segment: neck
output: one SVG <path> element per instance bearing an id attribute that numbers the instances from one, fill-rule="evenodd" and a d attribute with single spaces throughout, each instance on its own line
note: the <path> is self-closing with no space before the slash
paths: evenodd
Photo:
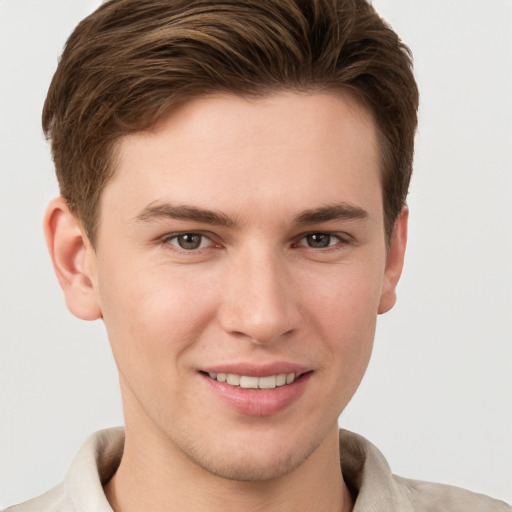
<path id="1" fill-rule="evenodd" d="M 327 512 L 350 512 L 353 507 L 352 498 L 343 480 L 340 465 L 337 428 L 333 428 L 318 448 L 300 465 L 289 473 L 273 480 L 246 482 L 226 479 L 212 474 L 197 466 L 182 453 L 168 446 L 168 440 L 165 447 L 157 437 L 144 436 L 130 430 L 127 425 L 125 447 L 122 460 L 117 472 L 105 488 L 105 494 L 115 512 L 129 512 L 141 510 L 151 510 L 155 512 L 166 512 L 171 509 L 186 512 L 201 510 L 205 512 L 215 511 L 236 512 L 240 510 L 273 512 L 304 511 Z"/>

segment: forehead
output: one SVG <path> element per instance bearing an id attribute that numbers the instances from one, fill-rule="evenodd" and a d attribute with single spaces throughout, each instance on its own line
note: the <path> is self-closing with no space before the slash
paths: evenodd
<path id="1" fill-rule="evenodd" d="M 290 210 L 300 203 L 303 209 L 318 207 L 319 203 L 355 202 L 376 203 L 380 208 L 380 193 L 379 162 L 376 127 L 369 112 L 349 95 L 328 93 L 294 93 L 288 92 L 252 99 L 229 95 L 219 95 L 193 100 L 175 110 L 151 131 L 127 136 L 120 140 L 118 147 L 118 162 L 116 175 L 104 190 L 104 204 L 119 201 L 142 208 L 151 202 L 172 200 L 203 207 L 225 210 L 251 207 L 260 208 L 263 203 L 270 209 L 287 206 Z"/>

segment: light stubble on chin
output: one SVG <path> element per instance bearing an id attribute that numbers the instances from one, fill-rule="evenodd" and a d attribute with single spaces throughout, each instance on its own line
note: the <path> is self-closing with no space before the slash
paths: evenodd
<path id="1" fill-rule="evenodd" d="M 179 450 L 194 464 L 213 476 L 242 483 L 249 483 L 266 482 L 284 477 L 295 470 L 311 456 L 319 447 L 327 436 L 328 428 L 326 434 L 314 439 L 302 439 L 294 449 L 279 454 L 273 453 L 272 460 L 262 460 L 261 456 L 255 457 L 251 449 L 246 450 L 242 447 L 234 450 L 230 453 L 206 453 L 192 438 L 185 434 Z M 257 448 L 256 441 L 250 448 Z"/>

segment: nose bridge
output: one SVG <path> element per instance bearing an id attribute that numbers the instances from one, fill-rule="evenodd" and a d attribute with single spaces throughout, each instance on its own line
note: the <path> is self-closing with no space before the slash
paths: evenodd
<path id="1" fill-rule="evenodd" d="M 296 300 L 285 256 L 274 248 L 258 246 L 244 249 L 230 263 L 230 269 L 223 295 L 223 302 L 221 310 L 221 320 L 224 329 L 228 332 L 246 336 L 256 343 L 262 344 L 271 342 L 296 329 L 299 317 L 296 308 Z"/>

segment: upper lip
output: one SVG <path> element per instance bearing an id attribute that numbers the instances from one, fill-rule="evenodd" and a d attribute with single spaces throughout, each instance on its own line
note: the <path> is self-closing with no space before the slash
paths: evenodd
<path id="1" fill-rule="evenodd" d="M 201 371 L 208 373 L 220 373 L 240 375 L 258 377 L 262 377 L 274 375 L 295 373 L 297 375 L 305 373 L 313 369 L 304 365 L 288 362 L 275 362 L 264 364 L 259 364 L 244 362 L 240 363 L 224 363 L 201 368 Z"/>

